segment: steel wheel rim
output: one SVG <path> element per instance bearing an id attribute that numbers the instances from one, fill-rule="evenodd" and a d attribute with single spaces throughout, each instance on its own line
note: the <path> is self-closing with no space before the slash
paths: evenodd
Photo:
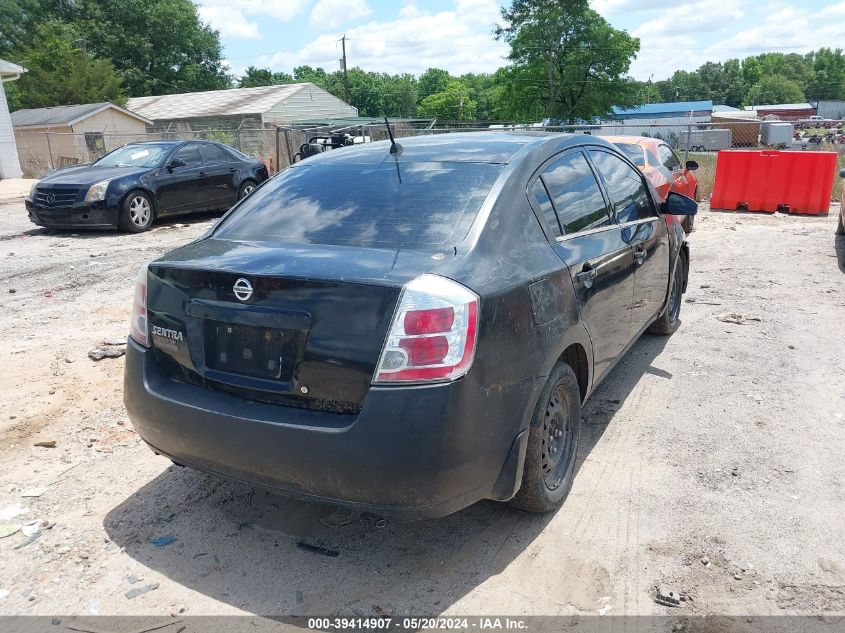
<path id="1" fill-rule="evenodd" d="M 145 226 L 148 224 L 151 217 L 151 208 L 149 203 L 145 197 L 137 196 L 130 200 L 129 210 L 130 218 L 134 225 L 141 227 Z"/>
<path id="2" fill-rule="evenodd" d="M 677 264 L 675 274 L 672 281 L 672 287 L 670 297 L 669 313 L 670 321 L 674 322 L 678 318 L 680 307 L 681 284 L 679 278 L 682 263 L 680 260 Z"/>
<path id="3" fill-rule="evenodd" d="M 256 186 L 249 184 L 245 186 L 244 185 L 242 198 L 244 198 L 253 192 Z"/>
<path id="4" fill-rule="evenodd" d="M 555 490 L 562 484 L 572 458 L 572 453 L 574 448 L 573 425 L 570 418 L 569 393 L 559 385 L 552 394 L 546 407 L 544 414 L 541 450 L 541 468 L 545 485 L 550 490 Z"/>

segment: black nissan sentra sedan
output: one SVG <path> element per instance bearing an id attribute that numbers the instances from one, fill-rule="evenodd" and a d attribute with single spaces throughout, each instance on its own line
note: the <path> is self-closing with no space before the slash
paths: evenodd
<path id="1" fill-rule="evenodd" d="M 228 146 L 211 141 L 159 141 L 128 144 L 111 152 L 92 164 L 65 168 L 50 173 L 34 184 L 25 203 L 31 221 L 38 225 L 51 228 L 115 228 L 134 233 L 148 230 L 157 218 L 199 211 L 227 209 L 241 198 L 245 197 L 268 178 L 267 167 L 262 161 L 250 158 Z"/>
<path id="2" fill-rule="evenodd" d="M 135 428 L 152 449 L 177 463 L 293 496 L 346 504 L 385 515 L 409 518 L 441 517 L 482 499 L 509 500 L 522 509 L 543 512 L 559 507 L 572 485 L 583 403 L 643 331 L 670 334 L 677 328 L 690 262 L 684 231 L 676 217 L 696 213 L 696 202 L 673 192 L 661 206 L 639 170 L 609 143 L 591 136 L 483 133 L 401 138 L 401 147 L 379 142 L 322 153 L 279 174 L 231 210 L 205 236 L 146 265 L 138 276 L 125 369 L 125 404 Z"/>

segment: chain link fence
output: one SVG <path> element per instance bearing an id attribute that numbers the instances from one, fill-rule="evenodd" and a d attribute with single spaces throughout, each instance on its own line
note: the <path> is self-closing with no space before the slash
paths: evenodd
<path id="1" fill-rule="evenodd" d="M 838 153 L 838 169 L 845 168 L 845 121 L 811 121 L 791 122 L 738 119 L 721 119 L 706 123 L 642 123 L 632 120 L 595 125 L 567 125 L 553 126 L 536 124 L 457 122 L 390 122 L 395 138 L 423 135 L 492 130 L 503 131 L 588 134 L 605 137 L 640 136 L 659 139 L 671 148 L 682 161 L 695 160 L 698 164 L 699 197 L 707 200 L 712 190 L 718 152 L 722 150 L 743 149 L 797 151 L 834 151 Z M 134 133 L 105 131 L 80 133 L 32 132 L 17 135 L 19 158 L 25 176 L 38 178 L 52 169 L 91 162 L 126 143 L 162 140 L 212 140 L 227 144 L 250 156 L 264 160 L 272 174 L 307 156 L 340 146 L 389 139 L 384 123 L 367 122 L 359 124 L 308 126 L 278 126 L 212 130 L 192 130 L 186 126 L 161 132 Z M 834 199 L 841 195 L 842 178 L 835 178 Z"/>

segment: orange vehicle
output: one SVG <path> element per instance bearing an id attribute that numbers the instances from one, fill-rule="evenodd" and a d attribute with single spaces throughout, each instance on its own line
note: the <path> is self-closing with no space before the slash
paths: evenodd
<path id="1" fill-rule="evenodd" d="M 684 165 L 676 154 L 666 142 L 656 138 L 636 136 L 610 136 L 604 138 L 618 147 L 646 176 L 659 194 L 661 200 L 665 200 L 670 190 L 694 199 L 698 202 L 698 182 L 694 172 L 698 167 L 698 163 L 691 160 Z M 693 225 L 693 216 L 688 216 L 682 219 L 682 225 L 687 233 L 691 232 Z"/>

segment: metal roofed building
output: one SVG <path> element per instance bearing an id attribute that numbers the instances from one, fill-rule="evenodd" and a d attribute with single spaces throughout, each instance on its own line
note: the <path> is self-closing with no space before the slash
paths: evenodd
<path id="1" fill-rule="evenodd" d="M 147 126 L 153 124 L 151 120 L 109 102 L 94 103 L 19 110 L 10 114 L 21 167 L 27 176 L 39 176 L 47 170 L 94 160 L 115 147 L 146 135 Z"/>
<path id="2" fill-rule="evenodd" d="M 706 101 L 696 101 L 644 104 L 634 108 L 625 108 L 613 107 L 612 112 L 612 118 L 620 120 L 649 120 L 682 119 L 685 123 L 692 117 L 694 122 L 708 122 L 713 112 L 713 103 L 710 99 Z M 700 121 L 704 118 L 708 121 Z"/>
<path id="3" fill-rule="evenodd" d="M 153 121 L 154 131 L 173 131 L 178 128 L 196 130 L 232 130 L 240 128 L 260 128 L 272 124 L 288 124 L 294 121 L 317 119 L 347 119 L 359 116 L 357 109 L 312 83 L 291 84 L 130 98 L 126 104 L 129 109 Z"/>

